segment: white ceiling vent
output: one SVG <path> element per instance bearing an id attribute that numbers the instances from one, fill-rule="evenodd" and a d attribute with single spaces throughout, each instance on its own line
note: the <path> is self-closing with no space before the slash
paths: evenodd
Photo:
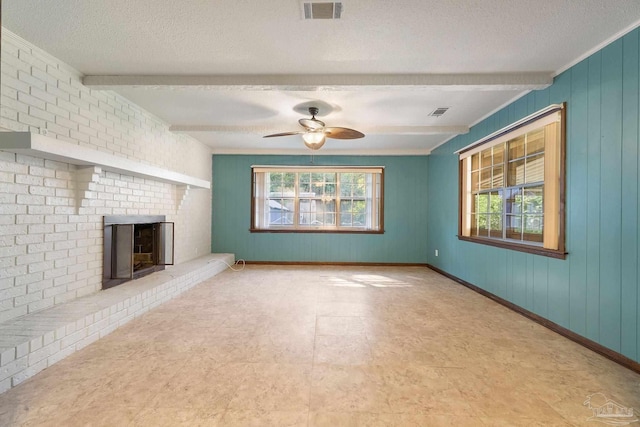
<path id="1" fill-rule="evenodd" d="M 314 2 L 302 1 L 303 11 L 303 18 L 307 20 L 312 19 L 340 19 L 343 9 L 343 2 Z"/>
<path id="2" fill-rule="evenodd" d="M 431 116 L 436 117 L 440 117 L 443 115 L 448 111 L 449 107 L 439 107 L 437 108 L 428 115 Z"/>

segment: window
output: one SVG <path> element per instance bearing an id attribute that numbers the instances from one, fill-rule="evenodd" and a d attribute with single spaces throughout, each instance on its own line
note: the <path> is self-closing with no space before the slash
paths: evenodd
<path id="1" fill-rule="evenodd" d="M 383 167 L 305 167 L 253 166 L 251 232 L 356 232 L 383 233 Z"/>
<path id="2" fill-rule="evenodd" d="M 565 258 L 564 237 L 564 105 L 552 105 L 459 151 L 461 184 L 460 189 L 460 212 L 459 235 L 461 239 L 519 250 L 559 258 Z"/>

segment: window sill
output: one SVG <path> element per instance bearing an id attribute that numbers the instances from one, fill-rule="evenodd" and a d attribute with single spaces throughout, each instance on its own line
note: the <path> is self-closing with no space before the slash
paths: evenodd
<path id="1" fill-rule="evenodd" d="M 384 230 L 363 230 L 345 229 L 341 230 L 327 229 L 264 229 L 256 229 L 252 228 L 248 230 L 252 233 L 300 233 L 304 234 L 313 233 L 321 233 L 344 234 L 384 234 Z"/>
<path id="2" fill-rule="evenodd" d="M 522 244 L 507 242 L 500 240 L 496 240 L 485 238 L 470 237 L 458 235 L 458 239 L 469 242 L 482 244 L 512 250 L 538 255 L 558 259 L 566 259 L 567 252 Z"/>

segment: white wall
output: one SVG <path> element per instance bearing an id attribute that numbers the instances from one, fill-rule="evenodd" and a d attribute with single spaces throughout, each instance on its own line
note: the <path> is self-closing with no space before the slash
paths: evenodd
<path id="1" fill-rule="evenodd" d="M 176 224 L 175 257 L 180 263 L 210 252 L 211 210 L 211 194 L 209 190 L 191 189 L 185 193 L 185 187 L 101 171 L 90 193 L 90 200 L 79 206 L 76 197 L 76 177 L 78 168 L 73 165 L 0 151 L 0 321 L 43 309 L 100 290 L 102 277 L 102 219 L 104 215 L 164 215 Z M 169 133 L 167 124 L 111 91 L 92 90 L 82 85 L 80 73 L 3 28 L 2 35 L 1 93 L 0 126 L 3 130 L 39 132 L 45 128 L 48 136 L 207 180 L 211 179 L 211 151 L 190 137 Z"/>

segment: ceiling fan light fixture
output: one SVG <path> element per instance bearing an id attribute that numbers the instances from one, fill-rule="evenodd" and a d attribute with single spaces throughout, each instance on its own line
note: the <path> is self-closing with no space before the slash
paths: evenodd
<path id="1" fill-rule="evenodd" d="M 302 134 L 302 138 L 304 143 L 309 149 L 313 150 L 317 150 L 321 148 L 324 144 L 326 139 L 324 132 L 320 131 L 309 131 Z"/>
<path id="2" fill-rule="evenodd" d="M 262 136 L 266 138 L 287 136 L 296 135 L 301 135 L 304 143 L 310 150 L 318 150 L 325 144 L 326 138 L 329 138 L 342 140 L 363 138 L 365 135 L 357 130 L 341 127 L 326 127 L 324 122 L 315 118 L 319 111 L 318 107 L 309 107 L 309 112 L 312 118 L 303 118 L 298 120 L 298 123 L 306 130 L 285 132 Z"/>

